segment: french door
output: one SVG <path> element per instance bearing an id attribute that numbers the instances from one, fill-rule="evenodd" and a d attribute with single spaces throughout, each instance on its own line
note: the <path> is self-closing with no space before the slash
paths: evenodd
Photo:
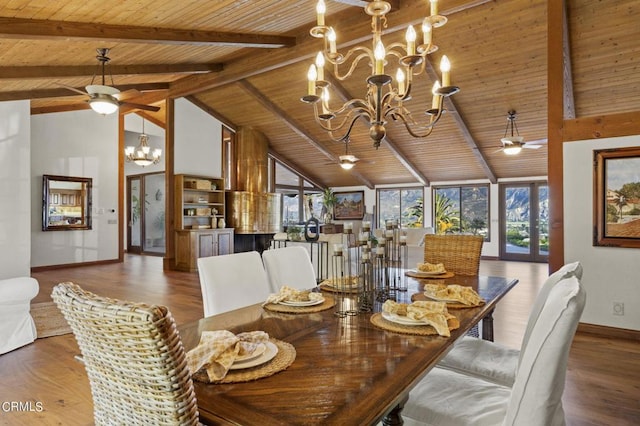
<path id="1" fill-rule="evenodd" d="M 548 229 L 549 209 L 548 186 L 547 181 L 536 181 L 502 184 L 500 186 L 500 258 L 504 260 L 513 260 L 537 262 L 548 262 Z"/>
<path id="2" fill-rule="evenodd" d="M 165 173 L 161 172 L 127 177 L 127 253 L 140 253 L 164 255 L 165 251 L 165 202 L 164 198 L 165 186 Z"/>

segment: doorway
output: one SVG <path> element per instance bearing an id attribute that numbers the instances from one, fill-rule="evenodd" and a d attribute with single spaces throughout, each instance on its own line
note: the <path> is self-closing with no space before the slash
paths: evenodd
<path id="1" fill-rule="evenodd" d="M 127 253 L 164 255 L 166 250 L 165 231 L 165 172 L 127 176 L 127 198 L 128 202 L 127 215 Z"/>
<path id="2" fill-rule="evenodd" d="M 548 262 L 549 203 L 548 192 L 548 185 L 546 181 L 509 183 L 500 185 L 500 259 L 535 262 Z"/>

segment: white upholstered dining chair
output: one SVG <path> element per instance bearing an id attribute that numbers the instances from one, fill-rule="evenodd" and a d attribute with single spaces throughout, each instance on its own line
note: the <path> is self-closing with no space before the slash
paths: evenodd
<path id="1" fill-rule="evenodd" d="M 269 281 L 270 287 L 272 293 L 277 293 L 281 287 L 285 285 L 300 290 L 306 290 L 311 289 L 317 286 L 316 278 L 313 266 L 310 259 L 309 252 L 304 248 L 300 246 L 293 246 L 267 250 L 263 252 L 262 258 Z"/>
<path id="2" fill-rule="evenodd" d="M 513 387 L 504 386 L 475 376 L 437 367 L 427 374 L 411 391 L 402 413 L 406 425 L 435 425 L 458 426 L 462 425 L 485 426 L 489 425 L 560 426 L 565 424 L 564 412 L 561 399 L 564 389 L 569 350 L 586 301 L 586 294 L 576 276 L 562 280 L 552 287 L 529 337 L 529 342 L 523 351 Z"/>
<path id="3" fill-rule="evenodd" d="M 514 382 L 518 365 L 521 360 L 521 354 L 527 346 L 530 336 L 536 324 L 543 307 L 552 288 L 563 279 L 575 276 L 580 280 L 582 279 L 582 267 L 580 262 L 574 262 L 565 265 L 546 279 L 535 300 L 530 313 L 520 349 L 512 349 L 498 343 L 470 336 L 463 336 L 437 366 L 474 375 L 507 386 L 512 386 Z"/>
<path id="4" fill-rule="evenodd" d="M 256 251 L 198 258 L 197 263 L 203 300 L 204 313 L 205 317 L 229 311 L 253 304 L 265 301 L 269 295 L 269 283 L 260 254 Z"/>

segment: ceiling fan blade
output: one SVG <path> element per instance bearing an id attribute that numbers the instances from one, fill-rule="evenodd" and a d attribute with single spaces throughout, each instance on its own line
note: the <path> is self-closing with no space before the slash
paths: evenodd
<path id="1" fill-rule="evenodd" d="M 526 144 L 535 145 L 540 145 L 547 144 L 548 140 L 547 138 L 542 138 L 544 139 L 540 139 L 531 141 L 527 141 Z"/>
<path id="2" fill-rule="evenodd" d="M 85 91 L 83 91 L 74 87 L 61 83 L 56 83 L 56 84 L 65 88 L 83 95 L 90 95 Z"/>
<path id="3" fill-rule="evenodd" d="M 149 105 L 140 104 L 128 102 L 121 102 L 121 105 L 126 106 L 128 106 L 135 109 L 147 110 L 148 111 L 156 112 L 160 110 L 160 107 Z"/>
<path id="4" fill-rule="evenodd" d="M 522 146 L 523 148 L 532 149 L 538 149 L 542 147 L 542 145 L 536 145 L 527 143 Z"/>

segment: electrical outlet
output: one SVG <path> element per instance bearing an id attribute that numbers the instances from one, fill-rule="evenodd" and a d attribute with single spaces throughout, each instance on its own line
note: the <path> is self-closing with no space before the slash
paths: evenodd
<path id="1" fill-rule="evenodd" d="M 624 303 L 622 302 L 613 302 L 613 315 L 624 316 Z"/>

